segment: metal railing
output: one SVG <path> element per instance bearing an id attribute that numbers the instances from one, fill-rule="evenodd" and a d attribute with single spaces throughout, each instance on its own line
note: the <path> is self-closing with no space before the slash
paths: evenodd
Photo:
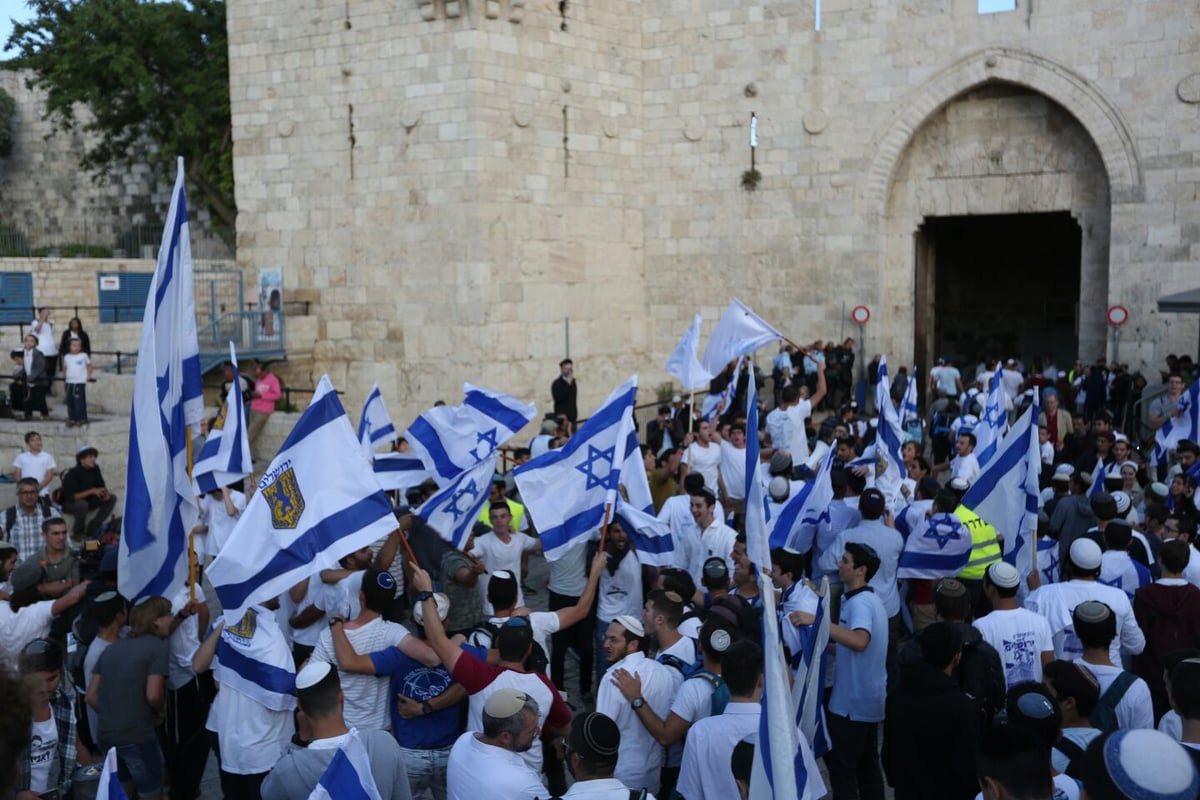
<path id="1" fill-rule="evenodd" d="M 161 222 L 138 224 L 121 220 L 89 220 L 69 221 L 49 227 L 41 228 L 0 219 L 0 257 L 37 258 L 155 259 L 160 245 L 163 227 Z M 204 230 L 194 222 L 190 225 L 193 258 L 203 260 L 227 260 L 233 257 L 233 249 L 217 236 Z"/>

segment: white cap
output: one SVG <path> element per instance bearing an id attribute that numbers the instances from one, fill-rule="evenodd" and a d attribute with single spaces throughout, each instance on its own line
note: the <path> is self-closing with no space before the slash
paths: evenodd
<path id="1" fill-rule="evenodd" d="M 1084 537 L 1079 537 L 1071 545 L 1069 551 L 1070 562 L 1077 567 L 1084 570 L 1092 570 L 1100 568 L 1102 553 L 1100 547 L 1094 540 Z"/>
<path id="2" fill-rule="evenodd" d="M 1055 469 L 1055 475 L 1065 475 L 1069 477 L 1075 470 L 1072 464 L 1065 463 L 1063 464 L 1059 464 Z"/>
<path id="3" fill-rule="evenodd" d="M 768 494 L 773 501 L 780 502 L 788 498 L 790 491 L 790 484 L 786 477 L 782 475 L 773 476 L 768 485 Z"/>
<path id="4" fill-rule="evenodd" d="M 296 686 L 297 690 L 302 690 L 307 689 L 315 685 L 325 678 L 330 672 L 332 668 L 328 662 L 311 661 L 296 675 Z"/>
<path id="5" fill-rule="evenodd" d="M 644 637 L 645 633 L 643 625 L 639 619 L 632 615 L 622 615 L 615 618 L 615 621 L 627 630 L 639 637 Z"/>
<path id="6" fill-rule="evenodd" d="M 1016 568 L 1007 562 L 999 561 L 989 566 L 987 573 L 992 583 L 998 587 L 1005 588 L 1014 588 L 1018 586 L 1020 582 L 1020 575 Z"/>
<path id="7" fill-rule="evenodd" d="M 439 620 L 444 621 L 448 615 L 450 604 L 448 596 L 443 593 L 439 592 L 433 594 L 437 610 Z M 415 603 L 413 609 L 413 618 L 417 625 L 424 625 L 424 603 Z"/>
<path id="8" fill-rule="evenodd" d="M 512 572 L 505 570 L 496 570 L 491 573 L 491 577 L 503 580 L 514 580 L 515 578 Z"/>

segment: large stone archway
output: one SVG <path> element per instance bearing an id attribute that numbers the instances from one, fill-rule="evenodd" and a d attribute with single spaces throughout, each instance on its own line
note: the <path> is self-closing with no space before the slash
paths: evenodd
<path id="1" fill-rule="evenodd" d="M 933 77 L 914 93 L 883 133 L 859 189 L 864 214 L 879 221 L 882 284 L 902 298 L 914 298 L 914 303 L 893 306 L 899 318 L 894 350 L 903 357 L 909 347 L 917 364 L 926 369 L 932 360 L 931 253 L 923 251 L 922 224 L 931 217 L 1069 212 L 1081 229 L 1082 239 L 1078 307 L 1078 354 L 1086 359 L 1104 354 L 1105 332 L 1103 314 L 1108 298 L 1111 210 L 1114 202 L 1134 201 L 1141 193 L 1141 176 L 1133 140 L 1117 112 L 1083 78 L 1030 53 L 994 48 L 968 57 Z M 915 335 L 910 339 L 902 334 L 906 327 Z"/>

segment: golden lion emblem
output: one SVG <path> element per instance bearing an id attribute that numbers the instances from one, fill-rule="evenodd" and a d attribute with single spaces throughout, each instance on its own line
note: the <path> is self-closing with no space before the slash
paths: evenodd
<path id="1" fill-rule="evenodd" d="M 289 467 L 278 475 L 262 492 L 270 508 L 273 529 L 294 529 L 298 526 L 305 504 L 294 470 Z"/>

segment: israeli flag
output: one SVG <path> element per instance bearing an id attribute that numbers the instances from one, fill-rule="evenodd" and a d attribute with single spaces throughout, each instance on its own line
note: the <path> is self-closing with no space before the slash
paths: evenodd
<path id="1" fill-rule="evenodd" d="M 762 637 L 764 661 L 763 689 L 758 735 L 750 797 L 793 800 L 802 796 L 821 796 L 806 792 L 812 778 L 821 783 L 809 744 L 797 731 L 797 713 L 789 686 L 789 667 L 783 649 L 774 591 L 765 591 L 760 594 L 762 601 Z M 750 443 L 758 437 L 747 437 L 747 452 L 745 522 L 747 554 L 759 570 L 759 585 L 769 586 L 770 546 L 763 484 L 755 478 L 757 463 L 757 446 Z M 757 405 L 755 401 L 748 416 L 747 429 L 757 421 Z"/>
<path id="2" fill-rule="evenodd" d="M 888 391 L 882 387 L 888 384 L 886 356 L 881 356 L 877 389 L 877 397 L 879 410 L 876 445 L 876 452 L 883 459 L 885 468 L 883 474 L 876 478 L 876 486 L 887 499 L 889 507 L 895 510 L 902 502 L 900 491 L 901 484 L 906 475 L 903 466 L 902 447 L 905 437 L 896 408 L 891 401 Z"/>
<path id="3" fill-rule="evenodd" d="M 1037 396 L 1003 439 L 995 455 L 964 495 L 961 503 L 974 511 L 1004 536 L 1004 560 L 1016 567 L 1024 579 L 1032 569 L 1032 549 L 1036 540 L 1039 481 L 1041 467 L 1037 420 L 1040 412 Z"/>
<path id="4" fill-rule="evenodd" d="M 919 424 L 921 420 L 918 408 L 918 397 L 917 368 L 913 365 L 899 411 L 900 424 L 904 430 L 908 430 L 911 423 L 915 422 Z"/>
<path id="5" fill-rule="evenodd" d="M 382 453 L 373 455 L 372 468 L 381 488 L 386 491 L 397 490 L 403 491 L 418 485 L 433 475 L 420 458 L 409 453 Z"/>
<path id="6" fill-rule="evenodd" d="M 309 796 L 309 800 L 382 800 L 371 770 L 369 757 L 356 729 L 351 728 L 346 740 L 336 753 L 315 788 Z"/>
<path id="7" fill-rule="evenodd" d="M 376 449 L 381 445 L 390 443 L 395 440 L 397 435 L 381 394 L 380 387 L 376 383 L 365 401 L 358 429 L 358 437 L 369 457 L 374 457 Z"/>
<path id="8" fill-rule="evenodd" d="M 654 516 L 637 508 L 623 499 L 618 498 L 613 518 L 621 524 L 636 552 L 641 563 L 656 566 L 670 566 L 675 563 L 676 545 L 669 526 L 659 520 Z"/>
<path id="9" fill-rule="evenodd" d="M 818 597 L 818 604 L 813 624 L 797 629 L 801 645 L 799 658 L 795 660 L 795 678 L 792 688 L 792 698 L 796 713 L 797 724 L 805 741 L 810 744 L 815 758 L 821 758 L 832 749 L 832 742 L 826 726 L 824 686 L 829 659 L 828 651 L 830 622 L 828 604 L 829 576 L 823 576 Z"/>
<path id="10" fill-rule="evenodd" d="M 423 413 L 413 422 L 406 435 L 414 455 L 421 459 L 434 476 L 443 479 L 452 479 L 491 456 L 501 444 L 516 434 L 536 416 L 536 406 L 524 403 L 509 395 L 464 384 L 464 402 L 458 407 L 442 406 L 433 408 Z"/>
<path id="11" fill-rule="evenodd" d="M 626 457 L 622 465 L 620 476 L 620 483 L 630 504 L 645 514 L 654 515 L 654 504 L 645 469 L 636 430 L 631 429 L 629 435 L 626 446 Z"/>
<path id="12" fill-rule="evenodd" d="M 234 344 L 230 341 L 230 357 L 233 370 L 232 386 L 216 422 L 210 431 L 193 470 L 196 485 L 200 492 L 208 493 L 233 484 L 252 473 L 252 461 L 243 396 L 236 388 L 241 386 L 237 359 Z"/>
<path id="13" fill-rule="evenodd" d="M 1178 414 L 1170 417 L 1156 432 L 1155 443 L 1152 458 L 1153 463 L 1157 465 L 1168 463 L 1170 453 L 1181 440 L 1188 439 L 1195 440 L 1200 433 L 1200 380 L 1196 380 L 1181 396 L 1178 405 Z"/>
<path id="14" fill-rule="evenodd" d="M 665 371 L 679 380 L 685 390 L 694 390 L 707 386 L 714 375 L 697 361 L 697 356 L 701 326 L 701 316 L 696 314 L 692 324 L 683 335 L 665 364 Z"/>
<path id="15" fill-rule="evenodd" d="M 976 447 L 974 452 L 981 467 L 985 466 L 995 454 L 1007 428 L 1007 415 L 1005 399 L 1006 395 L 1002 381 L 1002 369 L 998 363 L 983 409 L 983 415 L 972 431 L 976 437 Z"/>
<path id="16" fill-rule="evenodd" d="M 128 796 L 125 792 L 119 778 L 117 753 L 115 747 L 110 747 L 103 762 L 95 796 L 96 800 L 128 800 Z"/>
<path id="17" fill-rule="evenodd" d="M 589 535 L 604 523 L 607 508 L 615 503 L 629 433 L 633 428 L 633 408 L 636 403 L 637 377 L 633 376 L 611 393 L 604 403 L 579 429 L 562 448 L 550 451 L 515 469 L 513 474 L 523 501 L 539 531 L 546 559 L 551 562 L 561 557 L 578 537 Z"/>
<path id="18" fill-rule="evenodd" d="M 955 576 L 968 565 L 972 548 L 971 533 L 954 514 L 937 513 L 917 525 L 907 538 L 899 561 L 897 573 L 897 578 L 932 579 Z"/>
<path id="19" fill-rule="evenodd" d="M 801 490 L 789 498 L 770 520 L 770 547 L 788 547 L 801 552 L 808 552 L 814 544 L 817 533 L 822 524 L 828 524 L 831 520 L 829 509 L 834 499 L 833 489 L 830 476 L 837 449 L 831 447 L 822 459 L 813 479 L 805 483 Z"/>
<path id="20" fill-rule="evenodd" d="M 261 606 L 249 607 L 239 618 L 226 613 L 213 664 L 214 676 L 223 690 L 235 690 L 272 711 L 293 711 L 296 707 L 295 668 L 291 650 L 271 611 Z"/>
<path id="21" fill-rule="evenodd" d="M 1104 493 L 1105 465 L 1099 458 L 1091 475 L 1091 484 L 1086 495 L 1090 497 Z"/>
<path id="22" fill-rule="evenodd" d="M 761 347 L 785 338 L 779 331 L 764 320 L 739 300 L 734 299 L 722 315 L 710 337 L 699 363 L 713 375 L 719 374 L 732 361 L 740 356 L 749 355 Z"/>
<path id="23" fill-rule="evenodd" d="M 701 417 L 705 422 L 711 422 L 713 418 L 721 413 L 729 413 L 745 359 L 739 357 L 729 382 L 721 393 L 707 395 L 702 404 Z"/>
<path id="24" fill-rule="evenodd" d="M 250 605 L 273 597 L 322 569 L 338 568 L 338 559 L 392 533 L 397 525 L 388 498 L 381 489 L 328 376 L 323 376 L 311 402 L 260 480 L 223 550 L 208 568 L 208 575 L 224 609 L 238 619 Z"/>
<path id="25" fill-rule="evenodd" d="M 118 559 L 118 583 L 121 594 L 132 601 L 148 595 L 171 595 L 186 579 L 188 533 L 200 518 L 197 500 L 188 471 L 189 441 L 198 434 L 204 410 L 193 294 L 193 269 L 184 186 L 184 164 L 180 158 L 156 267 L 147 298 L 134 385 L 122 533 Z"/>
<path id="26" fill-rule="evenodd" d="M 488 499 L 498 456 L 494 452 L 490 457 L 464 472 L 419 507 L 415 513 L 456 549 L 462 549 L 472 531 L 475 522 Z"/>

